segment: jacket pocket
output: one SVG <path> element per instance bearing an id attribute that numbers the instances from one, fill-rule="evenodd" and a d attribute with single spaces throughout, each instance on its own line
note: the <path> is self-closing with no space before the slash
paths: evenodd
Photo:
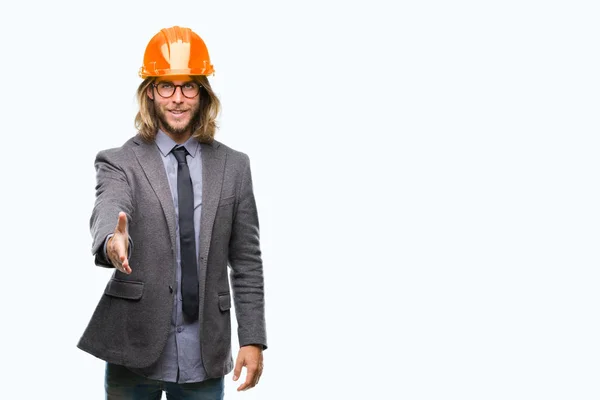
<path id="1" fill-rule="evenodd" d="M 114 278 L 109 281 L 107 285 L 104 293 L 109 296 L 132 300 L 139 300 L 142 296 L 143 292 L 144 284 L 143 282 L 133 281 L 126 281 Z"/>
<path id="2" fill-rule="evenodd" d="M 219 309 L 222 311 L 226 311 L 230 309 L 231 307 L 231 301 L 230 294 L 228 293 L 218 294 Z"/>

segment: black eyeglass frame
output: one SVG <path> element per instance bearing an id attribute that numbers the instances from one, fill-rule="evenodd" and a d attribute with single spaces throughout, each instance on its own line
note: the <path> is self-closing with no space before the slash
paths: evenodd
<path id="1" fill-rule="evenodd" d="M 185 98 L 192 99 L 199 95 L 200 92 L 202 88 L 202 85 L 198 84 L 199 83 L 193 81 L 185 82 L 184 84 L 180 85 L 176 85 L 171 82 L 167 81 L 162 81 L 157 84 L 153 83 L 152 84 L 153 88 L 156 89 L 157 94 L 161 97 L 164 98 L 168 98 L 172 97 L 175 93 L 178 87 L 181 89 L 181 93 Z M 172 93 L 168 96 L 165 96 L 161 94 L 158 88 L 158 85 L 162 83 L 168 83 L 172 85 L 173 87 Z M 183 86 L 189 84 L 192 83 L 196 85 L 197 87 L 197 93 L 193 96 L 187 96 L 184 91 Z"/>

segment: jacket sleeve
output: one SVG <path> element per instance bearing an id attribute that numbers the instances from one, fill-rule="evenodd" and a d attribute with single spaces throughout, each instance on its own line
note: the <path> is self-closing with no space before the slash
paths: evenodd
<path id="1" fill-rule="evenodd" d="M 113 267 L 104 255 L 104 246 L 106 238 L 113 233 L 117 224 L 119 211 L 124 211 L 127 215 L 128 227 L 130 223 L 133 210 L 132 191 L 127 179 L 126 175 L 122 168 L 118 165 L 116 150 L 105 150 L 98 153 L 95 160 L 96 178 L 96 197 L 94 206 L 90 220 L 90 228 L 93 241 L 92 246 L 92 254 L 94 255 L 96 265 L 109 268 Z"/>
<path id="2" fill-rule="evenodd" d="M 263 345 L 263 349 L 267 349 L 265 317 L 264 288 L 263 268 L 259 240 L 259 224 L 257 210 L 253 192 L 250 165 L 250 160 L 245 154 L 243 171 L 238 190 L 238 202 L 233 219 L 232 232 L 229 245 L 229 264 L 231 268 L 231 281 L 238 328 L 239 347 L 251 344 Z"/>

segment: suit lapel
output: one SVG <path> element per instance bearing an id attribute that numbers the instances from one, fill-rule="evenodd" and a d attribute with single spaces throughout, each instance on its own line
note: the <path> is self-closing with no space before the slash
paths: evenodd
<path id="1" fill-rule="evenodd" d="M 216 141 L 211 144 L 201 144 L 202 160 L 202 177 L 203 181 L 202 190 L 202 204 L 200 236 L 200 255 L 204 262 L 201 263 L 200 274 L 200 282 L 204 281 L 204 277 L 206 273 L 204 266 L 206 264 L 213 228 L 212 230 L 220 196 L 222 186 L 225 162 L 225 153 L 219 148 L 220 144 Z"/>
<path id="2" fill-rule="evenodd" d="M 176 249 L 176 231 L 175 210 L 171 193 L 163 162 L 155 143 L 147 143 L 137 136 L 134 142 L 139 145 L 133 149 L 138 160 L 160 203 L 163 210 L 170 234 L 173 249 Z"/>
<path id="3" fill-rule="evenodd" d="M 219 148 L 219 142 L 213 142 L 213 144 L 202 144 L 202 177 L 203 181 L 200 238 L 199 280 L 200 297 L 199 312 L 199 319 L 202 321 L 204 317 L 204 306 L 206 289 L 206 278 L 208 262 L 208 255 L 216 212 L 220 196 L 224 171 L 225 161 L 225 153 Z"/>

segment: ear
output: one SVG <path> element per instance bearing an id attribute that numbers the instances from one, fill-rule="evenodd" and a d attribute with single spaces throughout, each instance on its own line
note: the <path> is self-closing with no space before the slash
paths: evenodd
<path id="1" fill-rule="evenodd" d="M 153 87 L 153 85 L 148 85 L 146 93 L 150 100 L 154 100 Z"/>

